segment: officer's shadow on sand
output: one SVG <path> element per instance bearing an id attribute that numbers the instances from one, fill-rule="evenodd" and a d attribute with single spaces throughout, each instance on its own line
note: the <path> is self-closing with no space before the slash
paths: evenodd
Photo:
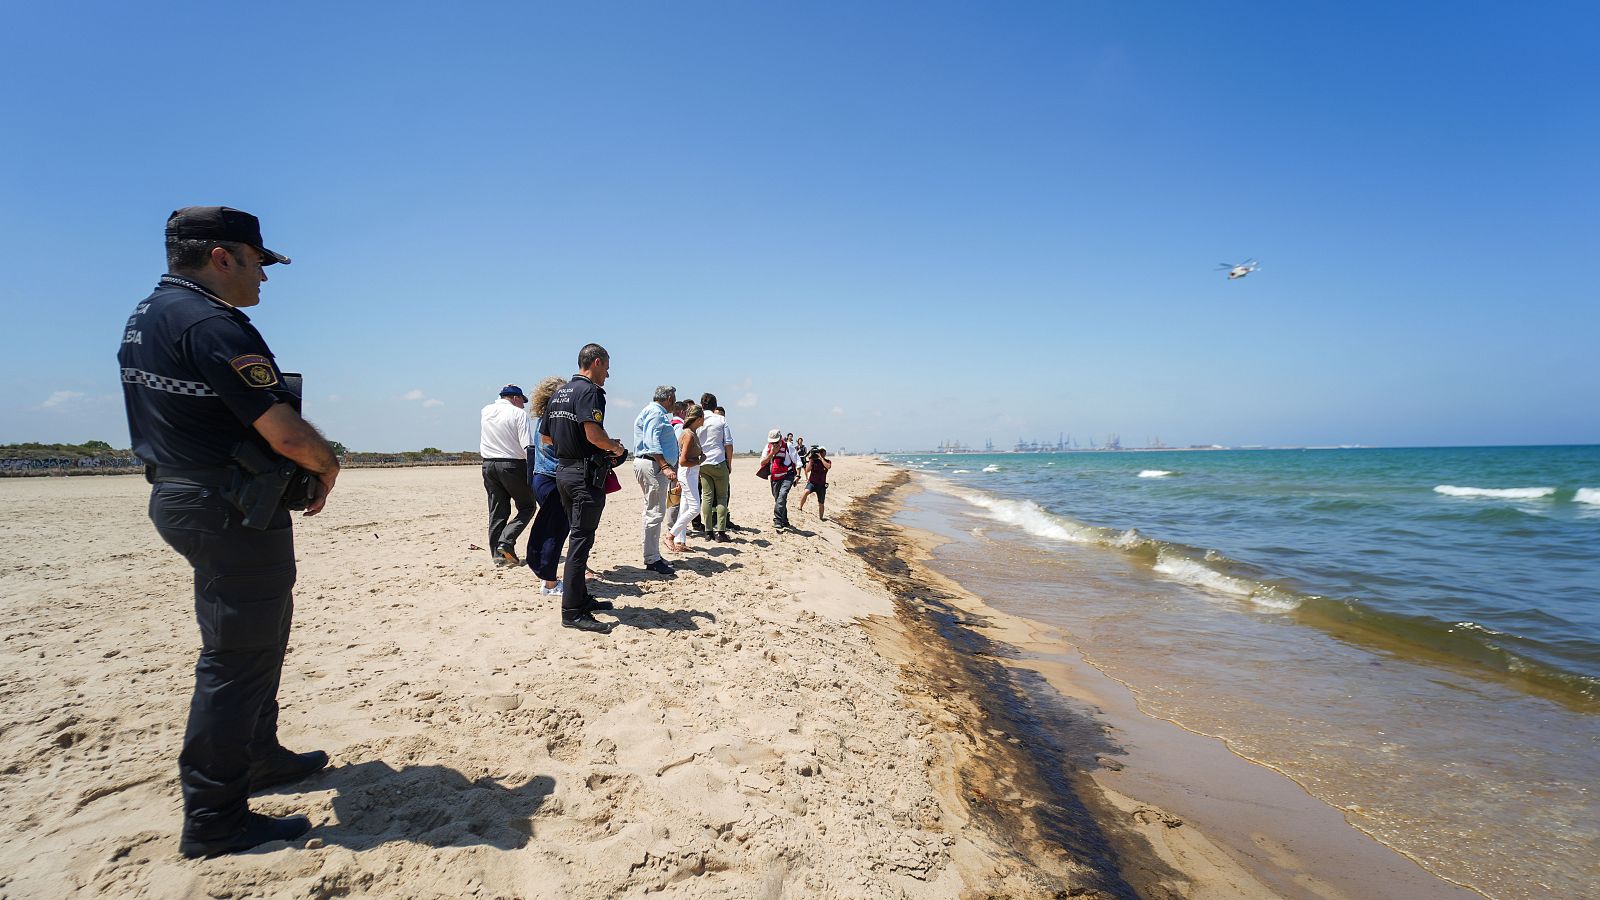
<path id="1" fill-rule="evenodd" d="M 703 619 L 712 624 L 717 620 L 713 613 L 700 610 L 670 610 L 647 607 L 618 606 L 615 610 L 601 612 L 600 615 L 610 615 L 615 617 L 621 625 L 637 628 L 670 631 L 698 631 L 700 626 L 696 619 Z"/>
<path id="2" fill-rule="evenodd" d="M 602 583 L 617 585 L 632 585 L 662 581 L 662 576 L 652 571 L 640 567 L 623 565 L 613 567 L 604 574 Z M 675 569 L 685 570 L 708 576 L 727 570 L 730 566 L 716 559 L 683 554 L 668 558 L 669 564 Z"/>
<path id="3" fill-rule="evenodd" d="M 507 786 L 487 776 L 472 781 L 458 770 L 438 765 L 407 766 L 397 770 L 380 760 L 331 769 L 319 775 L 315 789 L 333 789 L 336 793 L 332 803 L 338 822 L 314 828 L 307 837 L 360 852 L 396 840 L 432 847 L 462 847 L 483 845 L 506 850 L 524 847 L 533 835 L 533 817 L 555 788 L 554 778 L 537 775 L 521 786 Z"/>

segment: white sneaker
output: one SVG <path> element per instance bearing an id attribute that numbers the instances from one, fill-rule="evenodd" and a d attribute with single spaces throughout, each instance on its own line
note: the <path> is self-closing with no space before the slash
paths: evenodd
<path id="1" fill-rule="evenodd" d="M 539 591 L 540 595 L 545 596 L 560 596 L 563 592 L 563 582 L 558 580 L 557 584 L 553 587 L 546 587 L 541 584 Z"/>

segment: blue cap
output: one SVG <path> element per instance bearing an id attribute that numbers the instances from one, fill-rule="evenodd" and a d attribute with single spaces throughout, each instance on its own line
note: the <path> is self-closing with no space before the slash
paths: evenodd
<path id="1" fill-rule="evenodd" d="M 527 399 L 526 395 L 520 387 L 514 384 L 509 384 L 500 389 L 499 396 L 518 396 Z"/>

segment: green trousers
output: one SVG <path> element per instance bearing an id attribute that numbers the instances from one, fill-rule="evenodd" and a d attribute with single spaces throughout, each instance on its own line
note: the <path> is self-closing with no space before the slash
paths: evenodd
<path id="1" fill-rule="evenodd" d="M 727 531 L 729 518 L 728 505 L 730 484 L 728 464 L 724 463 L 700 465 L 701 518 L 706 530 L 710 532 Z"/>

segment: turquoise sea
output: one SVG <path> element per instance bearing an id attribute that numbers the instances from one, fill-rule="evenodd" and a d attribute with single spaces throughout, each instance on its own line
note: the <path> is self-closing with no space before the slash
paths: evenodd
<path id="1" fill-rule="evenodd" d="M 1360 827 L 1447 877 L 1496 897 L 1600 895 L 1600 810 L 1594 792 L 1600 781 L 1600 446 L 1551 447 L 941 454 L 903 454 L 891 458 L 920 475 L 910 512 L 951 539 L 932 563 L 998 608 L 1058 624 L 1076 637 L 1085 659 L 1132 688 L 1146 711 L 1224 740 L 1234 752 L 1284 771 Z"/>

